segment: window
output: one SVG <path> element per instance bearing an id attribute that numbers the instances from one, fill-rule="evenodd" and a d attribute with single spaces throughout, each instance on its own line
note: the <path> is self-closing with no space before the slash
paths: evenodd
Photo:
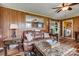
<path id="1" fill-rule="evenodd" d="M 26 18 L 26 24 L 25 22 L 26 26 L 25 24 L 26 28 L 26 29 L 33 28 L 43 28 L 44 27 L 44 23 L 43 18 L 42 18 L 35 16 L 27 15 Z"/>
<path id="2" fill-rule="evenodd" d="M 26 22 L 26 28 L 32 28 L 32 23 L 30 22 Z"/>

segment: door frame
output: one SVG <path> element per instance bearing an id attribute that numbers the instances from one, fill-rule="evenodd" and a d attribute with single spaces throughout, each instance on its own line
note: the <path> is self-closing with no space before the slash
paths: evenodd
<path id="1" fill-rule="evenodd" d="M 64 21 L 71 21 L 72 23 L 72 33 L 71 37 L 65 37 L 66 38 L 74 39 L 73 34 L 73 19 L 68 19 L 70 20 L 64 20 L 62 23 L 62 37 L 64 37 L 64 26 Z"/>

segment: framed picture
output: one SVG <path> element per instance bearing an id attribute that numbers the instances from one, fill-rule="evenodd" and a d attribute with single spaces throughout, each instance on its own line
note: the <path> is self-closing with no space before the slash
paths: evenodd
<path id="1" fill-rule="evenodd" d="M 34 27 L 37 28 L 43 28 L 44 26 L 45 25 L 41 22 L 34 22 Z"/>

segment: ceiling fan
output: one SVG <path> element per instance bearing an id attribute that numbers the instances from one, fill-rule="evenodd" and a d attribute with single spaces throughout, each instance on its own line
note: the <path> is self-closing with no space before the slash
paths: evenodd
<path id="1" fill-rule="evenodd" d="M 72 10 L 72 6 L 79 4 L 79 3 L 63 3 L 61 4 L 55 8 L 51 8 L 53 9 L 57 9 L 56 12 L 59 13 L 61 11 L 70 10 L 68 11 Z"/>

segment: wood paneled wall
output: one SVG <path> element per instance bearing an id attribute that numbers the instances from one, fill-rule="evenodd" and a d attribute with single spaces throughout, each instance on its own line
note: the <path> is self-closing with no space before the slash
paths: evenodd
<path id="1" fill-rule="evenodd" d="M 3 33 L 3 35 L 5 35 L 9 37 L 11 36 L 10 24 L 15 24 L 13 23 L 17 24 L 21 24 L 25 23 L 25 16 L 27 16 L 27 13 L 26 13 L 19 11 L 7 8 L 1 7 L 0 8 L 0 28 L 2 29 Z M 44 18 L 44 25 L 45 23 L 43 30 L 46 30 L 44 31 L 48 32 L 48 22 L 49 18 L 42 17 Z M 24 29 L 17 29 L 16 32 L 18 37 L 21 37 L 21 35 Z M 20 28 L 22 28 L 21 26 Z M 40 17 L 40 16 L 39 15 L 39 17 Z"/>
<path id="2" fill-rule="evenodd" d="M 1 13 L 2 13 L 1 6 L 0 8 L 0 34 L 3 34 L 2 29 L 3 31 L 2 27 L 3 29 L 2 23 L 3 25 L 2 21 L 3 23 L 2 17 L 3 17 Z"/>
<path id="3" fill-rule="evenodd" d="M 0 29 L 1 27 L 1 7 L 0 9 Z"/>
<path id="4" fill-rule="evenodd" d="M 1 23 L 2 26 L 3 34 L 9 37 L 11 35 L 10 24 L 14 24 L 15 22 L 15 24 L 24 23 L 25 21 L 25 14 L 21 12 L 13 10 L 6 8 L 1 8 L 1 18 L 2 16 L 1 20 L 2 24 Z M 18 28 L 17 32 L 18 34 L 16 35 L 20 35 L 20 34 L 22 30 L 19 30 Z"/>
<path id="5" fill-rule="evenodd" d="M 73 19 L 73 30 L 74 34 L 73 32 L 74 35 L 73 35 L 75 38 L 75 32 L 78 31 L 79 31 L 79 16 L 75 17 Z"/>
<path id="6" fill-rule="evenodd" d="M 79 17 L 75 17 L 74 19 L 73 17 L 74 27 L 74 29 L 73 27 L 74 31 L 79 31 Z"/>

